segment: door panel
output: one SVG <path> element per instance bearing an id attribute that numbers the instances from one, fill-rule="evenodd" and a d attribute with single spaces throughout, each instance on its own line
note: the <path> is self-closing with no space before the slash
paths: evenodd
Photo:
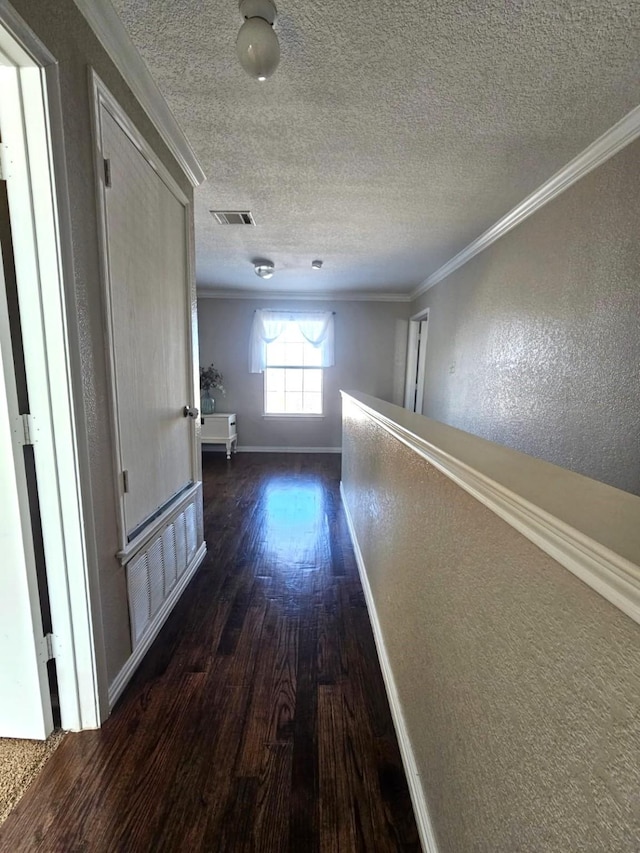
<path id="1" fill-rule="evenodd" d="M 109 284 L 115 392 L 121 461 L 129 489 L 124 494 L 125 529 L 128 537 L 192 481 L 192 460 L 193 422 L 183 416 L 183 408 L 193 397 L 188 305 L 187 256 L 187 227 L 185 207 L 137 148 L 105 107 L 101 105 L 102 155 L 109 160 L 110 184 L 105 191 Z"/>

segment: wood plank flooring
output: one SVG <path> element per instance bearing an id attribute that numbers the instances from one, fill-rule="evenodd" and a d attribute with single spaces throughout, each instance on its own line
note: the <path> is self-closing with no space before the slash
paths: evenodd
<path id="1" fill-rule="evenodd" d="M 417 833 L 362 592 L 339 496 L 340 457 L 333 455 L 239 454 L 228 463 L 222 454 L 207 453 L 204 465 L 206 559 L 102 730 L 68 735 L 0 831 L 0 851 L 104 852 L 173 851 L 289 851 L 293 853 L 420 851 Z"/>

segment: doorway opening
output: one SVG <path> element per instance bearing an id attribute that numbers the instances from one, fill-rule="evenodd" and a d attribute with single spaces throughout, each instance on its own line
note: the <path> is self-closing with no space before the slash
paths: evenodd
<path id="1" fill-rule="evenodd" d="M 96 568 L 90 572 L 91 556 L 89 497 L 80 489 L 88 470 L 88 453 L 82 438 L 83 422 L 73 389 L 81 387 L 70 341 L 72 295 L 65 287 L 65 280 L 72 283 L 72 253 L 58 71 L 54 57 L 9 4 L 3 4 L 0 13 L 0 173 L 3 200 L 3 275 L 0 281 L 0 410 L 0 487 L 3 503 L 0 540 L 6 562 L 0 577 L 0 620 L 4 626 L 0 640 L 0 737 L 46 738 L 55 723 L 48 675 L 55 659 L 54 691 L 59 699 L 59 721 L 64 729 L 96 728 L 101 719 L 95 639 L 97 614 L 92 614 L 90 589 Z"/>
<path id="2" fill-rule="evenodd" d="M 404 408 L 423 415 L 426 366 L 426 358 L 429 308 L 410 318 L 407 353 L 407 363 Z"/>

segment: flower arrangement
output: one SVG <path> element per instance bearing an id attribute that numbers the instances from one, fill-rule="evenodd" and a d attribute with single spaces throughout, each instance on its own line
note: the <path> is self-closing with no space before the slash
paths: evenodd
<path id="1" fill-rule="evenodd" d="M 227 394 L 223 384 L 223 377 L 220 371 L 215 368 L 212 363 L 210 366 L 206 368 L 200 367 L 200 386 L 201 390 L 208 392 L 212 389 L 219 390 L 223 395 Z"/>

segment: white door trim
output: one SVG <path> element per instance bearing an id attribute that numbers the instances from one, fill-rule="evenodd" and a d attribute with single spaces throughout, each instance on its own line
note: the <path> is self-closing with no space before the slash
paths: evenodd
<path id="1" fill-rule="evenodd" d="M 7 183 L 12 221 L 21 221 L 20 229 L 14 228 L 14 253 L 22 324 L 29 332 L 24 337 L 25 360 L 35 438 L 34 447 L 53 628 L 53 639 L 63 728 L 75 730 L 98 727 L 108 708 L 108 694 L 97 581 L 97 562 L 90 497 L 81 485 L 89 483 L 89 460 L 80 397 L 73 392 L 82 388 L 78 354 L 73 355 L 74 313 L 68 309 L 73 305 L 73 269 L 68 194 L 64 164 L 64 140 L 57 69 L 54 57 L 7 2 L 0 0 L 0 51 L 17 71 L 16 85 L 3 91 L 2 114 L 14 170 Z"/>
<path id="2" fill-rule="evenodd" d="M 40 600 L 37 563 L 31 522 L 30 495 L 25 463 L 24 448 L 28 441 L 31 422 L 30 415 L 21 415 L 17 390 L 4 264 L 10 270 L 13 258 L 4 256 L 0 247 L 0 494 L 2 498 L 2 512 L 0 516 L 0 539 L 3 564 L 0 573 L 0 687 L 0 736 L 10 738 L 46 739 L 54 727 L 47 663 L 48 659 Z M 0 85 L 6 85 L 4 78 L 7 72 L 15 74 L 14 70 L 1 67 L 0 72 Z M 9 164 L 4 160 L 3 169 Z"/>

